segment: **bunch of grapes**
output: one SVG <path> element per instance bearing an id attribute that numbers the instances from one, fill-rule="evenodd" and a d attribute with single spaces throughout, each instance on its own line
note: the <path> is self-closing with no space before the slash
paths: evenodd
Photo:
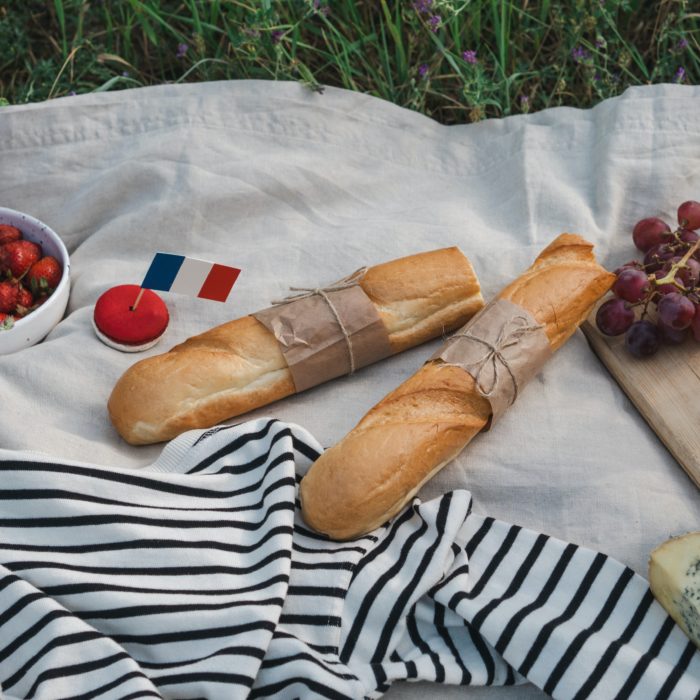
<path id="1" fill-rule="evenodd" d="M 610 336 L 625 335 L 625 344 L 630 353 L 640 358 L 654 354 L 662 343 L 681 344 L 689 335 L 700 343 L 700 236 L 696 232 L 700 227 L 700 202 L 688 201 L 678 207 L 678 227 L 674 232 L 662 219 L 651 217 L 639 221 L 633 229 L 633 242 L 644 254 L 643 262 L 632 261 L 615 270 L 617 277 L 612 287 L 614 296 L 600 306 L 596 316 L 596 324 L 601 332 Z"/>

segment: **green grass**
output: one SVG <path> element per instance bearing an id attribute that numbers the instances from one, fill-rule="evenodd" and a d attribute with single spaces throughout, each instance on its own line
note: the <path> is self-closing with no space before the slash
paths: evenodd
<path id="1" fill-rule="evenodd" d="M 19 104 L 74 94 L 168 83 L 244 78 L 297 80 L 320 92 L 325 84 L 371 94 L 429 115 L 444 123 L 460 123 L 563 105 L 588 107 L 633 85 L 667 82 L 697 83 L 700 76 L 700 13 L 691 11 L 692 2 L 685 0 L 547 0 L 514 2 L 507 0 L 276 0 L 45 0 L 0 0 L 0 104 Z"/>

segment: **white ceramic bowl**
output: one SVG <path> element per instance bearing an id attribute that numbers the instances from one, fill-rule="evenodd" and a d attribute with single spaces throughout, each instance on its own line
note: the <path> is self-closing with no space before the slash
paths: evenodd
<path id="1" fill-rule="evenodd" d="M 24 238 L 40 245 L 44 255 L 54 256 L 62 266 L 63 274 L 58 286 L 46 302 L 25 317 L 15 322 L 13 328 L 6 330 L 0 330 L 0 354 L 10 354 L 35 344 L 42 340 L 58 323 L 62 318 L 68 303 L 70 288 L 70 264 L 67 249 L 57 234 L 47 225 L 27 214 L 10 209 L 0 207 L 0 224 L 7 224 L 17 227 L 22 233 Z"/>

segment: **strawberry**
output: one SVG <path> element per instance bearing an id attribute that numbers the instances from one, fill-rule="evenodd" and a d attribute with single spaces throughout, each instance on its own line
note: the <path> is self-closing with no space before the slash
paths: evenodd
<path id="1" fill-rule="evenodd" d="M 0 248 L 0 264 L 4 268 L 10 271 L 13 277 L 18 278 L 22 276 L 41 256 L 41 248 L 35 243 L 25 240 L 18 240 L 7 243 Z"/>
<path id="2" fill-rule="evenodd" d="M 16 311 L 21 317 L 27 314 L 34 303 L 34 298 L 31 292 L 23 286 L 19 285 Z"/>
<path id="3" fill-rule="evenodd" d="M 13 313 L 17 305 L 18 295 L 19 297 L 18 285 L 11 282 L 5 281 L 0 283 L 0 312 L 5 313 Z"/>
<path id="4" fill-rule="evenodd" d="M 62 274 L 62 270 L 60 265 L 56 259 L 50 256 L 46 256 L 33 264 L 27 273 L 26 280 L 35 296 L 42 292 L 55 289 L 59 284 Z"/>
<path id="5" fill-rule="evenodd" d="M 14 324 L 14 318 L 10 315 L 0 312 L 0 330 L 8 330 L 12 328 Z"/>
<path id="6" fill-rule="evenodd" d="M 0 245 L 21 239 L 21 234 L 20 230 L 13 226 L 5 224 L 0 224 Z"/>

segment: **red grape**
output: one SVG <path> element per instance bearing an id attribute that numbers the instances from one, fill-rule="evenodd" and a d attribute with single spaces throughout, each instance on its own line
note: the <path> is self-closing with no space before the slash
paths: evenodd
<path id="1" fill-rule="evenodd" d="M 625 269 L 642 269 L 643 267 L 641 263 L 637 260 L 633 260 L 626 263 L 614 270 L 614 274 L 617 275 Z"/>
<path id="2" fill-rule="evenodd" d="M 677 214 L 679 223 L 682 228 L 693 230 L 700 228 L 700 203 L 692 200 L 683 203 L 679 206 Z"/>
<path id="3" fill-rule="evenodd" d="M 693 319 L 691 323 L 691 327 L 692 333 L 696 341 L 700 342 L 700 305 L 695 305 L 695 313 Z"/>
<path id="4" fill-rule="evenodd" d="M 653 217 L 643 219 L 636 224 L 633 231 L 633 240 L 636 247 L 645 252 L 654 246 L 668 240 L 671 229 L 665 222 L 658 218 Z"/>
<path id="5" fill-rule="evenodd" d="M 637 222 L 632 233 L 634 243 L 643 253 L 643 263 L 633 260 L 615 269 L 615 280 L 612 286 L 613 297 L 600 306 L 596 315 L 596 323 L 601 333 L 612 336 L 625 333 L 625 344 L 629 352 L 639 358 L 654 354 L 662 343 L 679 344 L 691 335 L 700 343 L 700 201 L 689 200 L 681 204 L 677 209 L 678 227 L 674 232 L 668 224 L 658 217 L 647 217 Z M 640 304 L 643 308 L 640 321 L 634 309 Z M 648 310 L 653 314 L 647 317 Z"/>
<path id="6" fill-rule="evenodd" d="M 671 327 L 660 321 L 657 323 L 662 339 L 669 344 L 680 344 L 684 341 L 688 334 L 688 330 L 687 328 L 679 330 Z"/>
<path id="7" fill-rule="evenodd" d="M 681 228 L 679 232 L 679 236 L 680 240 L 686 243 L 694 244 L 700 237 L 696 232 L 685 228 Z"/>
<path id="8" fill-rule="evenodd" d="M 621 271 L 613 285 L 612 290 L 615 295 L 631 303 L 637 302 L 645 298 L 650 288 L 649 280 L 646 274 L 639 270 L 628 268 Z"/>
<path id="9" fill-rule="evenodd" d="M 663 296 L 657 306 L 660 321 L 666 325 L 677 330 L 681 330 L 687 328 L 693 319 L 695 312 L 695 308 L 690 300 L 678 293 L 672 293 Z"/>
<path id="10" fill-rule="evenodd" d="M 658 350 L 660 343 L 660 333 L 656 325 L 647 320 L 634 322 L 625 334 L 625 344 L 629 352 L 637 357 L 643 357 L 652 355 Z"/>
<path id="11" fill-rule="evenodd" d="M 676 279 L 681 281 L 684 286 L 689 289 L 696 286 L 700 278 L 700 262 L 692 258 L 690 258 L 676 273 Z M 673 258 L 671 262 L 679 262 L 681 258 Z"/>
<path id="12" fill-rule="evenodd" d="M 668 260 L 674 256 L 674 252 L 672 248 L 666 244 L 660 244 L 654 246 L 648 250 L 644 258 L 644 265 L 648 272 L 653 272 L 661 268 L 664 261 Z"/>
<path id="13" fill-rule="evenodd" d="M 601 332 L 612 337 L 623 333 L 631 326 L 634 321 L 635 317 L 633 310 L 621 299 L 613 298 L 603 303 L 599 308 L 596 314 L 596 324 Z"/>

